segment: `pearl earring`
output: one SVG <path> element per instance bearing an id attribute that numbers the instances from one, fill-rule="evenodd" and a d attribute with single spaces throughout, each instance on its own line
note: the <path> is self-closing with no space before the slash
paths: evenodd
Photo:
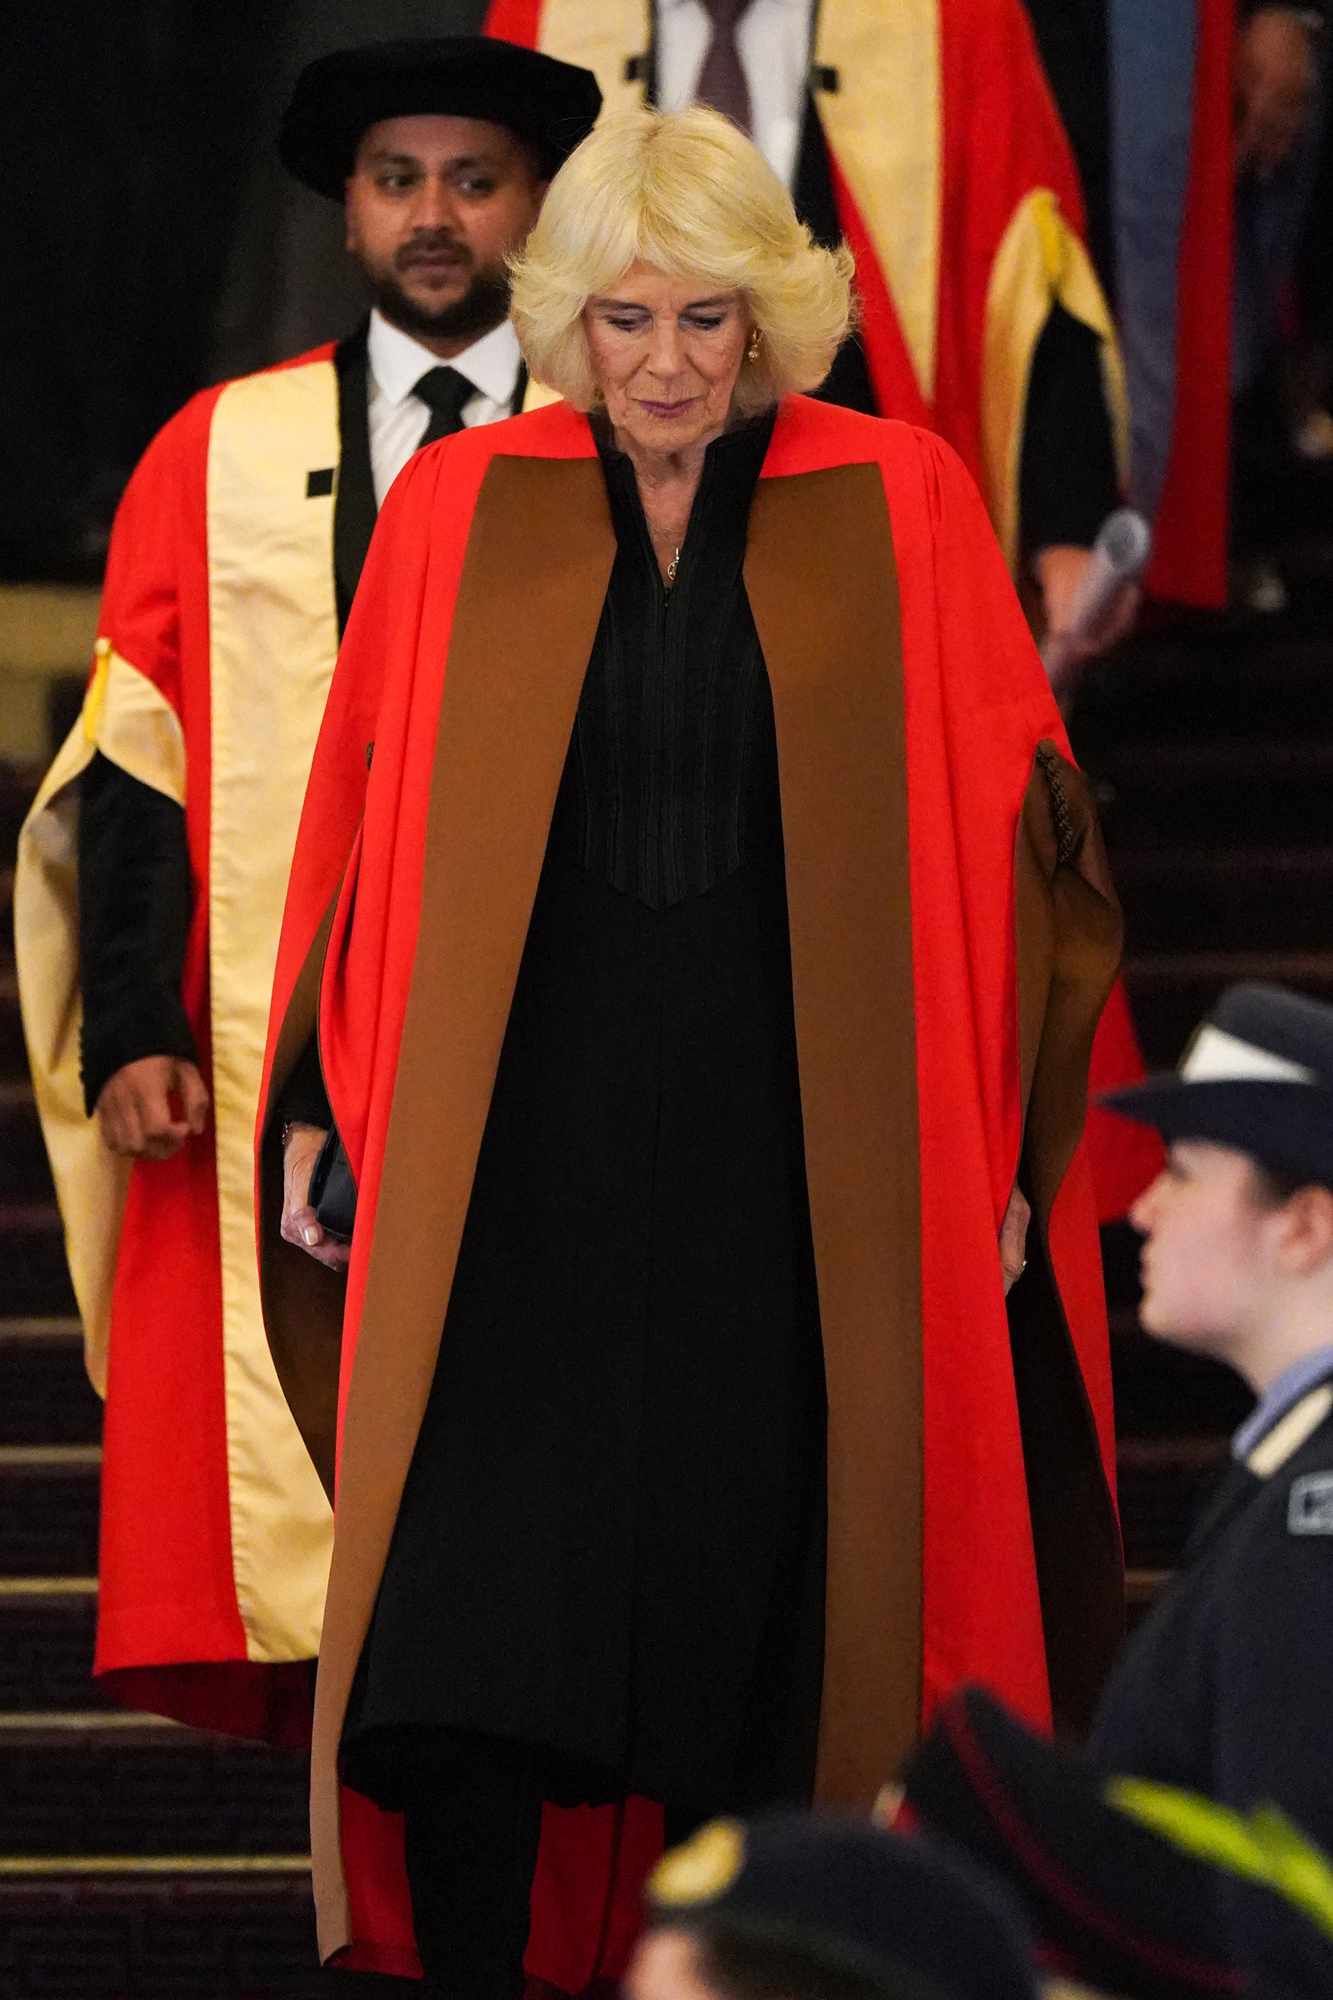
<path id="1" fill-rule="evenodd" d="M 757 363 L 760 357 L 760 348 L 761 334 L 757 328 L 753 330 L 749 345 L 746 351 L 746 358 L 752 364 Z"/>

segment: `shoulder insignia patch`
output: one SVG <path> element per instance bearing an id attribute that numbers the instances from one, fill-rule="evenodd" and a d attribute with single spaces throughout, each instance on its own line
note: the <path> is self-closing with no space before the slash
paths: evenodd
<path id="1" fill-rule="evenodd" d="M 1289 1493 L 1288 1516 L 1288 1530 L 1291 1535 L 1309 1536 L 1313 1535 L 1333 1537 L 1333 1471 L 1300 1476 L 1293 1483 Z"/>

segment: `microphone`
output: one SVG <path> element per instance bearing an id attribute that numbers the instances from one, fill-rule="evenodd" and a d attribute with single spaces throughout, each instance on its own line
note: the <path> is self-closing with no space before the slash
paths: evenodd
<path id="1" fill-rule="evenodd" d="M 1142 514 L 1128 507 L 1115 510 L 1102 524 L 1092 550 L 1091 560 L 1075 597 L 1067 630 L 1047 637 L 1041 649 L 1042 660 L 1052 684 L 1058 687 L 1090 640 L 1121 588 L 1136 581 L 1147 566 L 1152 546 L 1151 528 Z"/>

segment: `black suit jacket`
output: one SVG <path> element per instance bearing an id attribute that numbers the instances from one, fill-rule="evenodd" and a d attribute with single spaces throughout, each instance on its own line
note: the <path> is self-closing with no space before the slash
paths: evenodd
<path id="1" fill-rule="evenodd" d="M 1233 1463 L 1189 1542 L 1181 1572 L 1125 1649 L 1107 1684 L 1090 1740 L 1090 1751 L 1101 1766 L 1197 1790 L 1237 1809 L 1274 1801 L 1320 1845 L 1333 1850 L 1333 1679 L 1329 1667 L 1333 1612 L 1333 1388 L 1328 1379 L 1297 1407 L 1320 1421 L 1277 1467 L 1269 1467 L 1262 1444 L 1248 1463 Z"/>
<path id="2" fill-rule="evenodd" d="M 334 515 L 334 561 L 339 630 L 343 632 L 372 535 L 377 513 L 371 463 L 368 410 L 367 320 L 336 346 L 333 360 L 337 377 L 340 456 Z M 510 412 L 516 415 L 522 408 L 529 380 L 525 365 L 520 366 Z"/>

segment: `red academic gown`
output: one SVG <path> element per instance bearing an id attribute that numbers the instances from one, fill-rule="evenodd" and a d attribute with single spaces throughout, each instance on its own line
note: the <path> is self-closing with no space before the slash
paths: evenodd
<path id="1" fill-rule="evenodd" d="M 830 1802 L 865 1806 L 930 1707 L 961 1680 L 982 1676 L 1040 1724 L 1051 1716 L 1050 1671 L 1083 1673 L 1114 1646 L 1119 1599 L 1109 1368 L 1091 1183 L 1079 1136 L 1091 1026 L 1112 979 L 1119 926 L 1085 795 L 983 509 L 954 455 L 927 434 L 792 397 L 782 406 L 752 511 L 746 581 L 775 692 L 807 1156 L 830 1406 L 829 1624 L 817 1791 Z M 589 424 L 560 405 L 423 452 L 397 484 L 380 521 L 334 683 L 303 813 L 280 949 L 259 1134 L 259 1207 L 266 1315 L 280 1377 L 329 1480 L 337 1457 L 337 1527 L 316 1705 L 311 1824 L 322 1953 L 345 1963 L 405 1972 L 415 1967 L 397 1821 L 336 1784 L 341 1722 L 429 1385 L 530 901 L 613 548 Z M 572 1993 L 623 1965 L 641 1876 L 661 1834 L 657 1806 L 635 1799 L 622 1809 L 547 1810 L 528 1970 Z M 995 1232 L 1025 1148 L 1062 1330 L 1041 1390 L 1069 1387 L 1046 1443 L 1061 1522 L 1082 1521 L 1072 1563 L 1038 1572 L 1015 1373 L 996 1265 Z M 327 1088 L 361 1191 L 347 1292 L 277 1238 L 271 1106 L 317 1018 Z M 913 1172 L 884 1178 L 880 1048 L 892 1047 L 911 1106 Z M 866 931 L 884 940 L 915 1019 L 915 1048 L 882 1032 L 893 1005 L 861 962 Z M 864 1340 L 903 1282 L 913 1291 L 901 1351 Z M 884 1612 L 912 1605 L 906 1709 Z M 871 834 L 896 791 L 905 816 L 879 867 L 866 868 Z M 910 1437 L 895 1393 L 877 1400 L 877 1370 L 904 1366 Z M 875 1481 L 897 1482 L 879 1535 Z M 863 694 L 836 693 L 850 650 Z"/>
<path id="2" fill-rule="evenodd" d="M 21 838 L 16 894 L 16 938 L 25 1029 L 94 1384 L 105 1394 L 96 1672 L 123 1701 L 191 1723 L 286 1742 L 308 1738 L 310 1661 L 317 1649 L 331 1535 L 328 1506 L 275 1378 L 263 1333 L 253 1254 L 251 1142 L 272 968 L 297 811 L 337 650 L 331 473 L 339 461 L 339 400 L 332 346 L 197 395 L 154 439 L 126 489 L 113 530 L 92 675 L 82 713 L 41 788 Z M 97 752 L 183 807 L 192 903 L 181 995 L 212 1104 L 206 1131 L 165 1162 L 115 1160 L 85 1113 L 79 1067 L 77 820 L 80 775 Z"/>

